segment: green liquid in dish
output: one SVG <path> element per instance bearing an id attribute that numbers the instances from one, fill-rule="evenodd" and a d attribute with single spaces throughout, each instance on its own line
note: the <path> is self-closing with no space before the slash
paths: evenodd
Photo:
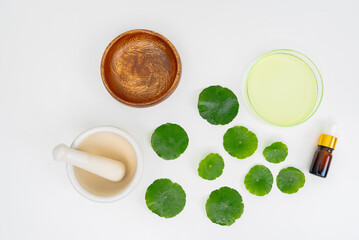
<path id="1" fill-rule="evenodd" d="M 310 67 L 300 58 L 290 54 L 284 53 L 273 53 L 265 56 L 258 61 L 251 69 L 247 77 L 247 100 L 255 112 L 264 120 L 275 125 L 284 126 L 291 126 L 296 125 L 306 120 L 312 113 L 317 101 L 318 93 L 318 86 L 316 77 Z"/>

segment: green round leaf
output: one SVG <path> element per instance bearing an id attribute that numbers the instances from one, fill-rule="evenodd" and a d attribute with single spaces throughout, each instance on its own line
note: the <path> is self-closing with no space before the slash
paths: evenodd
<path id="1" fill-rule="evenodd" d="M 270 170 L 266 167 L 262 165 L 257 165 L 253 167 L 252 167 L 248 173 L 246 174 L 244 182 L 245 186 L 249 192 L 255 195 L 259 196 L 263 196 L 269 193 L 271 190 L 273 182 L 273 176 Z"/>
<path id="2" fill-rule="evenodd" d="M 268 162 L 274 163 L 278 163 L 283 162 L 286 158 L 288 154 L 288 149 L 286 145 L 284 143 L 280 142 L 276 142 L 268 146 L 264 149 L 263 154 L 265 158 Z"/>
<path id="3" fill-rule="evenodd" d="M 241 195 L 234 189 L 227 187 L 223 187 L 219 189 L 212 192 L 209 197 L 206 203 L 206 210 L 207 216 L 212 222 L 220 225 L 224 225 L 229 226 L 233 224 L 236 220 L 236 219 L 240 218 L 244 210 L 244 206 Z"/>
<path id="4" fill-rule="evenodd" d="M 305 182 L 305 176 L 301 171 L 296 168 L 292 167 L 287 167 L 289 168 L 282 169 L 279 173 L 276 179 L 276 182 L 279 189 L 284 193 L 290 194 L 295 193 L 301 188 L 304 186 Z"/>
<path id="5" fill-rule="evenodd" d="M 177 158 L 186 150 L 189 141 L 188 136 L 184 129 L 180 125 L 169 123 L 167 123 L 160 126 L 156 129 L 152 135 L 151 139 L 151 143 L 152 147 L 158 156 L 164 159 L 168 160 L 172 160 Z"/>
<path id="6" fill-rule="evenodd" d="M 206 88 L 200 93 L 198 101 L 198 109 L 200 114 L 202 118 L 206 119 L 210 124 L 217 125 L 224 125 L 229 123 L 235 118 L 238 113 L 239 108 L 239 104 L 236 96 L 230 89 L 219 86 L 211 86 Z"/>
<path id="7" fill-rule="evenodd" d="M 175 183 L 168 179 L 157 179 L 148 187 L 146 193 L 145 198 L 147 207 L 154 213 L 160 216 L 160 217 L 171 218 L 175 216 L 180 213 L 183 209 L 186 203 L 186 194 L 182 188 L 179 184 Z"/>
<path id="8" fill-rule="evenodd" d="M 208 180 L 213 180 L 219 177 L 223 173 L 224 163 L 223 159 L 219 154 L 215 153 L 209 153 L 199 164 L 198 173 L 201 178 Z"/>
<path id="9" fill-rule="evenodd" d="M 252 155 L 256 150 L 258 146 L 258 140 L 255 134 L 247 129 L 246 127 L 240 126 L 235 126 L 233 127 L 228 129 L 223 138 L 223 144 L 225 149 L 230 155 L 239 159 L 243 159 L 248 157 Z"/>

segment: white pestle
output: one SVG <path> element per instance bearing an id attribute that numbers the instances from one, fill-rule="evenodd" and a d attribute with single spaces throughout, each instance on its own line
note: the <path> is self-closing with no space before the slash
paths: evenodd
<path id="1" fill-rule="evenodd" d="M 58 161 L 62 161 L 70 164 L 85 170 L 99 176 L 114 182 L 119 181 L 123 178 L 126 172 L 126 167 L 122 162 L 118 161 L 108 158 L 96 155 L 91 154 L 68 147 L 64 144 L 58 144 L 53 150 L 53 156 L 54 160 Z"/>

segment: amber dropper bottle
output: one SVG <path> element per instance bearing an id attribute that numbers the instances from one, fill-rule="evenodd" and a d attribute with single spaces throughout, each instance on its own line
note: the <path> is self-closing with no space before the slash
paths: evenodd
<path id="1" fill-rule="evenodd" d="M 332 157 L 332 153 L 335 148 L 337 140 L 337 137 L 335 137 L 335 133 L 336 127 L 334 124 L 330 124 L 324 132 L 325 132 L 325 134 L 321 134 L 320 137 L 318 144 L 318 148 L 315 153 L 313 159 L 309 172 L 313 174 L 324 178 L 326 177 L 331 163 Z"/>

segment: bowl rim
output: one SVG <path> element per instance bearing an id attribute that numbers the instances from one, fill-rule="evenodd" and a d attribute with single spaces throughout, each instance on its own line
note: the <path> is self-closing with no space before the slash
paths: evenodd
<path id="1" fill-rule="evenodd" d="M 318 68 L 312 60 L 304 54 L 300 52 L 294 50 L 288 49 L 277 49 L 268 52 L 262 55 L 255 60 L 250 66 L 245 75 L 243 83 L 243 93 L 245 97 L 245 101 L 247 105 L 250 109 L 252 113 L 253 113 L 263 121 L 267 123 L 275 126 L 284 127 L 289 127 L 296 126 L 305 122 L 315 114 L 319 107 L 322 101 L 324 92 L 324 86 L 322 76 Z M 274 54 L 287 54 L 298 58 L 307 65 L 312 72 L 317 84 L 317 94 L 315 102 L 312 108 L 310 113 L 303 119 L 293 124 L 283 125 L 276 124 L 269 121 L 265 119 L 256 111 L 252 105 L 248 95 L 248 78 L 252 70 L 257 64 L 259 62 L 265 58 Z"/>
<path id="2" fill-rule="evenodd" d="M 174 45 L 164 36 L 154 31 L 145 29 L 135 29 L 124 32 L 116 37 L 109 43 L 104 52 L 102 56 L 100 68 L 101 70 L 101 75 L 102 81 L 105 87 L 110 94 L 114 98 L 118 101 L 126 105 L 133 107 L 149 107 L 157 104 L 165 100 L 174 92 L 178 85 L 181 77 L 182 71 L 182 66 L 180 57 L 178 52 Z M 120 97 L 113 92 L 109 86 L 105 75 L 104 66 L 107 55 L 112 46 L 122 37 L 135 33 L 141 33 L 146 34 L 153 35 L 159 38 L 165 42 L 169 46 L 173 53 L 175 57 L 177 66 L 177 72 L 174 80 L 171 86 L 165 94 L 151 101 L 143 103 L 135 103 L 124 99 Z"/>
<path id="3" fill-rule="evenodd" d="M 83 132 L 78 136 L 75 139 L 71 145 L 71 148 L 76 148 L 88 137 L 97 133 L 102 133 L 106 132 L 118 134 L 120 136 L 124 138 L 130 143 L 134 150 L 136 155 L 136 161 L 137 163 L 135 175 L 130 183 L 124 190 L 117 194 L 109 196 L 99 196 L 87 191 L 78 181 L 74 171 L 74 166 L 70 164 L 66 164 L 67 174 L 71 184 L 75 189 L 79 193 L 86 198 L 93 201 L 101 203 L 107 203 L 116 201 L 128 195 L 138 184 L 141 178 L 142 173 L 143 169 L 143 157 L 142 152 L 138 144 L 132 136 L 125 131 L 119 128 L 112 126 L 106 126 L 100 126 L 88 129 Z"/>

